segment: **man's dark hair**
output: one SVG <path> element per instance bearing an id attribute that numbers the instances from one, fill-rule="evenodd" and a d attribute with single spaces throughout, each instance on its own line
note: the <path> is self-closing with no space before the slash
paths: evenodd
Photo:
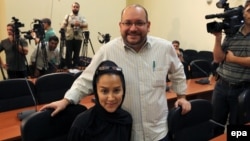
<path id="1" fill-rule="evenodd" d="M 80 7 L 80 4 L 78 2 L 74 2 L 72 5 L 76 4 L 77 5 Z"/>
<path id="2" fill-rule="evenodd" d="M 54 41 L 55 41 L 59 42 L 59 38 L 56 36 L 52 36 L 50 37 L 49 38 L 49 42 L 53 40 Z"/>
<path id="3" fill-rule="evenodd" d="M 177 40 L 174 40 L 173 39 L 172 44 L 177 43 L 179 46 L 180 44 L 181 43 Z"/>
<path id="4" fill-rule="evenodd" d="M 46 23 L 50 26 L 51 24 L 51 20 L 49 18 L 45 18 L 41 20 L 43 21 L 41 22 Z"/>
<path id="5" fill-rule="evenodd" d="M 8 22 L 7 27 L 10 26 L 14 29 L 14 24 L 13 23 L 9 23 Z"/>

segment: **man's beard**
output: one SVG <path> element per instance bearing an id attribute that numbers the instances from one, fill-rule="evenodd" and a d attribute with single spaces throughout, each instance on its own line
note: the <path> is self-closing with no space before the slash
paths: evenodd
<path id="1" fill-rule="evenodd" d="M 75 10 L 72 11 L 74 15 L 77 15 L 79 11 L 75 11 L 77 10 L 73 11 Z"/>

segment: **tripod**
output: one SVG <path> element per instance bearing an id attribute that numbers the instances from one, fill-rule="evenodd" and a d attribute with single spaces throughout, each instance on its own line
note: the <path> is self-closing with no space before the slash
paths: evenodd
<path id="1" fill-rule="evenodd" d="M 65 59 L 63 57 L 64 52 L 64 48 L 66 43 L 65 31 L 62 27 L 59 32 L 60 34 L 60 62 L 59 69 L 62 69 L 65 65 Z"/>
<path id="2" fill-rule="evenodd" d="M 1 71 L 3 79 L 6 80 L 6 79 L 2 66 L 0 66 Z"/>
<path id="3" fill-rule="evenodd" d="M 83 37 L 82 52 L 83 58 L 80 60 L 83 62 L 82 66 L 85 67 L 90 63 L 90 61 L 87 56 L 88 50 L 88 44 L 89 42 L 93 53 L 94 54 L 95 54 L 91 40 L 89 37 L 89 31 L 84 31 L 83 33 L 82 31 Z"/>
<path id="4" fill-rule="evenodd" d="M 3 66 L 2 68 L 3 63 L 1 59 L 1 56 L 0 58 L 0 68 L 2 75 L 3 79 L 6 80 L 5 73 L 4 75 Z"/>
<path id="5" fill-rule="evenodd" d="M 29 77 L 30 71 L 30 70 L 27 59 L 25 53 L 24 45 L 22 39 L 21 40 L 19 30 L 18 28 L 14 30 L 13 37 L 14 41 L 12 48 L 14 52 L 14 57 L 16 61 L 17 69 L 14 75 L 10 75 L 8 71 L 7 71 L 9 79 L 10 78 L 24 78 L 22 77 L 26 78 Z M 21 74 L 17 72 L 23 67 L 23 64 L 26 68 L 27 69 L 22 72 L 21 70 Z M 19 48 L 20 46 L 21 50 L 20 52 Z M 21 61 L 18 60 L 23 60 L 23 62 Z"/>
<path id="6" fill-rule="evenodd" d="M 33 65 L 33 76 L 35 77 L 39 77 L 41 75 L 45 74 L 46 72 L 49 68 L 49 63 L 47 57 L 47 52 L 46 45 L 49 44 L 45 42 L 43 38 L 41 38 L 41 39 L 37 45 L 36 52 L 35 61 Z M 39 55 L 40 54 L 39 52 L 41 51 L 42 56 L 41 55 L 40 57 L 42 57 L 43 64 L 44 64 L 42 70 L 45 71 L 41 74 L 42 73 L 38 70 L 37 69 L 38 64 L 37 63 L 39 59 Z"/>

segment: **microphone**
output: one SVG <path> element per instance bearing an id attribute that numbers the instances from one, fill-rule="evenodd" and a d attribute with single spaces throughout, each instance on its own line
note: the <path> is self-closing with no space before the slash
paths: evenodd
<path id="1" fill-rule="evenodd" d="M 32 99 L 34 103 L 35 109 L 30 110 L 26 110 L 18 113 L 17 116 L 20 121 L 27 117 L 28 116 L 38 111 L 37 108 L 38 110 L 37 105 L 38 105 L 35 97 L 32 90 L 31 89 L 30 85 L 27 79 L 28 78 L 25 78 L 26 82 L 27 85 L 30 93 L 32 97 Z"/>
<path id="2" fill-rule="evenodd" d="M 97 33 L 104 38 L 104 35 L 99 32 Z"/>
<path id="3" fill-rule="evenodd" d="M 201 68 L 194 62 L 191 64 L 194 66 L 204 74 L 208 77 L 204 78 L 203 78 L 199 80 L 194 81 L 199 84 L 209 84 L 210 82 L 211 81 L 207 78 L 209 77 L 208 73 Z"/>
<path id="4" fill-rule="evenodd" d="M 102 39 L 101 41 L 98 36 L 98 39 L 100 43 L 106 43 L 110 41 L 110 36 L 111 38 L 110 34 L 106 33 L 108 34 L 101 34 L 99 31 L 98 33 L 100 37 L 101 35 Z"/>

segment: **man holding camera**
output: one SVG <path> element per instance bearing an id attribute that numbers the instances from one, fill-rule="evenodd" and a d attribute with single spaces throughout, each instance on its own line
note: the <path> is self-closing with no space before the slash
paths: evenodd
<path id="1" fill-rule="evenodd" d="M 6 64 L 5 64 L 2 62 L 0 62 L 1 64 L 0 65 L 7 70 L 8 77 L 9 79 L 16 78 L 24 78 L 28 76 L 27 69 L 27 65 L 26 56 L 24 56 L 28 54 L 28 44 L 26 40 L 18 37 L 20 35 L 16 35 L 15 31 L 19 30 L 14 28 L 19 28 L 14 26 L 14 24 L 11 23 L 7 25 L 7 28 L 8 38 L 5 39 L 1 41 L 0 46 L 0 51 L 1 53 L 4 49 L 6 56 Z"/>
<path id="2" fill-rule="evenodd" d="M 213 92 L 212 102 L 213 106 L 213 120 L 223 125 L 223 126 L 227 124 L 227 121 L 231 125 L 238 125 L 238 96 L 245 90 L 250 88 L 250 0 L 247 0 L 243 10 L 244 24 L 239 28 L 235 34 L 226 35 L 226 36 L 222 43 L 222 32 L 214 32 L 215 38 L 215 43 L 213 51 L 214 55 L 214 62 L 220 63 L 217 72 L 218 76 L 214 91 Z M 220 127 L 215 130 L 215 136 L 224 133 L 225 127 Z"/>
<path id="3" fill-rule="evenodd" d="M 83 34 L 83 29 L 88 27 L 88 25 L 85 18 L 84 17 L 79 15 L 79 11 L 80 7 L 79 3 L 75 2 L 72 5 L 72 13 L 68 15 L 66 15 L 62 25 L 62 27 L 65 31 L 66 39 L 66 67 L 69 68 L 73 68 L 78 67 L 79 63 L 79 56 L 83 37 L 82 32 Z M 73 54 L 73 59 L 72 57 Z"/>
<path id="4" fill-rule="evenodd" d="M 44 41 L 47 42 L 48 42 L 50 37 L 53 36 L 55 36 L 56 35 L 52 27 L 51 26 L 51 20 L 49 18 L 45 18 L 41 20 L 43 25 L 43 28 L 45 32 Z M 36 32 L 33 31 L 31 34 L 32 34 L 32 38 L 34 39 L 36 44 L 39 43 L 40 39 L 40 38 L 37 37 Z"/>

